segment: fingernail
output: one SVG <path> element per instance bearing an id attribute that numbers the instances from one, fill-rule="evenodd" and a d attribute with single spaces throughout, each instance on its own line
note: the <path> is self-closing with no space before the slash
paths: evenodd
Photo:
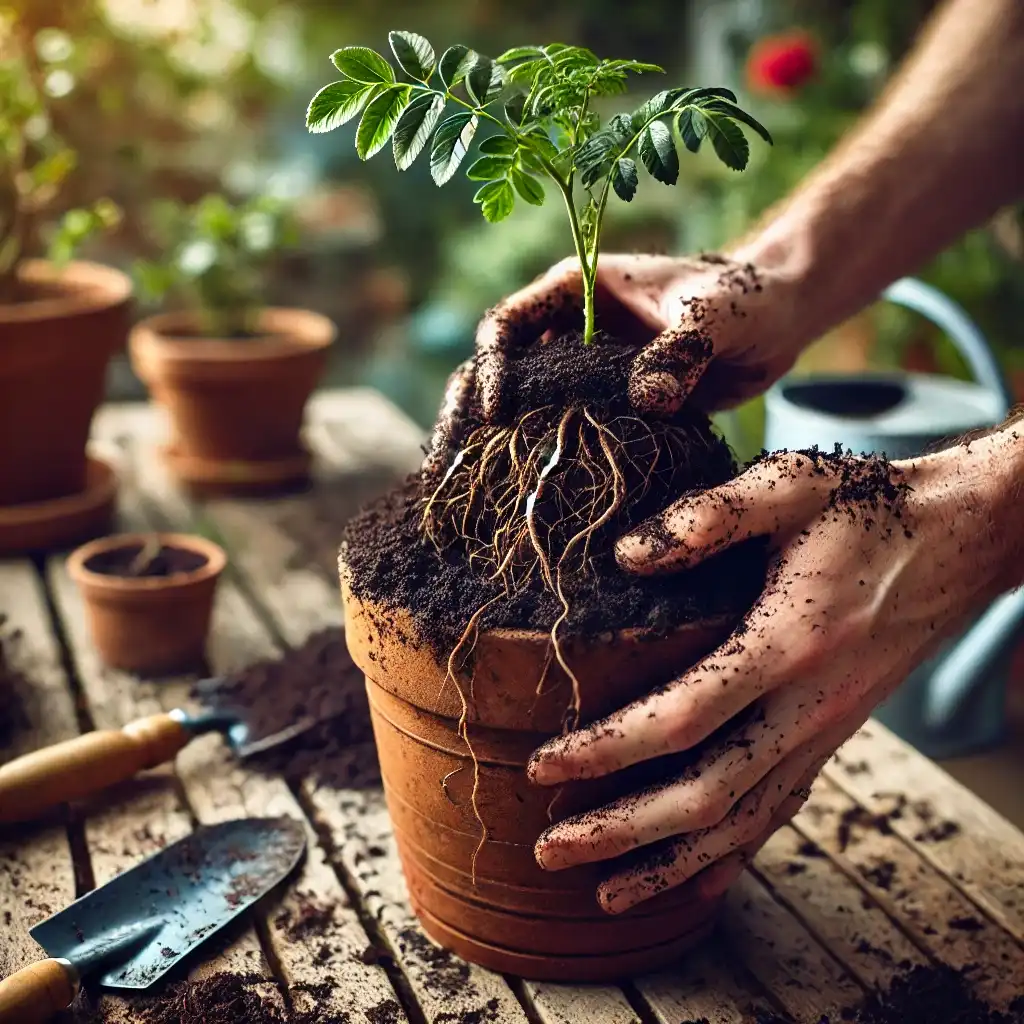
<path id="1" fill-rule="evenodd" d="M 618 888 L 612 888 L 607 882 L 598 887 L 597 895 L 598 903 L 602 910 L 613 916 L 623 913 L 641 901 L 630 896 L 629 890 Z"/>
<path id="2" fill-rule="evenodd" d="M 559 758 L 560 750 L 545 747 L 536 751 L 527 765 L 527 776 L 531 782 L 540 785 L 548 785 L 563 781 L 564 771 L 560 770 Z"/>
<path id="3" fill-rule="evenodd" d="M 619 539 L 615 547 L 616 560 L 621 567 L 628 570 L 638 567 L 645 563 L 650 557 L 650 545 L 637 533 L 626 535 Z"/>
<path id="4" fill-rule="evenodd" d="M 556 871 L 572 866 L 574 862 L 569 849 L 564 845 L 565 837 L 553 828 L 549 828 L 539 838 L 535 844 L 534 851 L 535 860 L 542 869 L 550 871 Z"/>

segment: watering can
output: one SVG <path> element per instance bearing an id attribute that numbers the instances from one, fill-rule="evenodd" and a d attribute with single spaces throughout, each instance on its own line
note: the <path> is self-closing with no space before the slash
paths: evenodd
<path id="1" fill-rule="evenodd" d="M 882 299 L 916 311 L 944 330 L 965 358 L 976 380 L 966 382 L 947 377 L 912 373 L 787 377 L 772 387 L 765 396 L 765 448 L 804 449 L 814 445 L 830 450 L 837 443 L 858 453 L 883 453 L 894 460 L 918 456 L 942 441 L 980 427 L 994 426 L 1006 418 L 1013 401 L 998 365 L 984 337 L 959 306 L 941 292 L 923 282 L 910 278 L 897 281 L 883 293 Z M 998 741 L 1005 726 L 1005 694 L 1015 641 L 1024 633 L 1024 587 L 999 597 L 963 634 L 948 641 L 936 655 L 916 669 L 874 716 L 929 757 L 955 757 L 982 750 Z"/>

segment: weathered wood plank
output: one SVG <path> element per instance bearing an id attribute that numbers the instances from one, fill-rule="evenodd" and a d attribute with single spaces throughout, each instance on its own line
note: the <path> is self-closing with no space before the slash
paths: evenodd
<path id="1" fill-rule="evenodd" d="M 25 560 L 0 561 L 0 609 L 8 618 L 5 632 L 21 634 L 5 647 L 9 690 L 0 694 L 0 761 L 70 738 L 79 732 L 74 703 L 50 621 L 42 588 L 33 565 Z M 28 929 L 74 900 L 76 889 L 73 855 L 64 823 L 50 823 L 3 828 L 0 849 L 0 978 L 42 957 L 42 951 L 28 935 Z"/>
<path id="2" fill-rule="evenodd" d="M 872 721 L 846 744 L 838 757 L 825 770 L 826 777 L 870 811 L 889 816 L 892 830 L 913 846 L 918 855 L 942 873 L 1020 941 L 1024 939 L 1024 835 L 935 764 L 914 751 L 878 722 Z M 898 817 L 891 814 L 896 803 L 900 804 Z"/>
<path id="3" fill-rule="evenodd" d="M 861 1001 L 865 992 L 849 972 L 843 969 L 822 949 L 808 930 L 774 899 L 761 883 L 748 873 L 741 877 L 726 897 L 721 931 L 734 953 L 750 972 L 784 1007 L 798 1021 L 817 1021 L 823 1016 L 854 1007 Z"/>
<path id="4" fill-rule="evenodd" d="M 986 918 L 966 896 L 888 827 L 886 819 L 866 820 L 857 803 L 826 779 L 819 779 L 793 827 L 805 838 L 796 851 L 795 862 L 806 864 L 809 870 L 826 862 L 825 856 L 866 889 L 872 899 L 929 955 L 961 971 L 981 964 L 984 969 L 971 972 L 976 991 L 991 1004 L 1005 1009 L 1020 994 L 1024 979 L 1024 950 L 1006 931 Z"/>
<path id="5" fill-rule="evenodd" d="M 734 952 L 716 935 L 709 942 L 685 957 L 679 967 L 638 978 L 635 982 L 635 988 L 660 1024 L 677 1024 L 681 1021 L 698 1021 L 705 1019 L 711 1024 L 745 1024 L 760 1014 L 766 1016 L 775 1008 L 753 979 L 740 974 Z"/>
<path id="6" fill-rule="evenodd" d="M 784 828 L 772 837 L 755 859 L 755 869 L 769 884 L 777 900 L 793 912 L 836 959 L 866 987 L 887 987 L 901 968 L 927 963 L 927 959 L 876 903 L 865 896 L 865 891 L 827 859 L 803 856 L 802 849 L 807 840 L 792 828 Z"/>
<path id="7" fill-rule="evenodd" d="M 616 987 L 595 985 L 586 987 L 536 982 L 523 982 L 523 989 L 528 1004 L 543 1024 L 575 1024 L 585 1021 L 595 1024 L 641 1024 L 640 1019 L 621 989 Z"/>

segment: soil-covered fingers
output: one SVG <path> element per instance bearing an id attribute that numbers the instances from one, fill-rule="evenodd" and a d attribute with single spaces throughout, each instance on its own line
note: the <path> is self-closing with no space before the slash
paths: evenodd
<path id="1" fill-rule="evenodd" d="M 578 779 L 599 777 L 651 758 L 691 749 L 765 694 L 789 680 L 789 662 L 781 646 L 774 653 L 778 656 L 767 660 L 759 647 L 731 639 L 679 678 L 607 717 L 567 735 L 549 741 L 535 752 L 527 768 L 531 781 L 541 785 L 554 785 Z M 750 615 L 757 618 L 760 605 Z"/>
<path id="2" fill-rule="evenodd" d="M 459 365 L 449 377 L 436 422 L 428 446 L 423 466 L 424 473 L 431 477 L 446 467 L 453 449 L 458 447 L 457 431 L 459 423 L 468 410 L 475 384 L 474 362 L 471 358 Z"/>
<path id="3" fill-rule="evenodd" d="M 772 833 L 773 819 L 784 824 L 784 804 L 795 792 L 805 791 L 807 777 L 813 779 L 830 756 L 860 727 L 869 711 L 862 704 L 832 727 L 825 730 L 811 743 L 782 760 L 760 783 L 739 800 L 720 824 L 666 841 L 649 854 L 639 852 L 629 867 L 616 873 L 598 887 L 598 901 L 611 914 L 621 913 L 664 890 L 686 882 L 708 867 L 757 843 L 763 844 Z"/>
<path id="4" fill-rule="evenodd" d="M 781 809 L 807 772 L 821 757 L 816 749 L 792 755 L 776 767 L 764 780 L 737 803 L 724 821 L 713 828 L 696 831 L 667 842 L 660 848 L 604 881 L 598 888 L 598 900 L 603 909 L 612 914 L 621 913 L 665 890 L 684 883 L 708 867 L 736 853 L 741 853 L 769 830 L 775 819 L 782 825 Z"/>
<path id="5" fill-rule="evenodd" d="M 558 870 L 586 863 L 612 859 L 632 850 L 675 835 L 709 828 L 724 820 L 741 796 L 754 788 L 769 772 L 786 758 L 808 747 L 833 718 L 832 709 L 846 710 L 843 705 L 827 701 L 827 684 L 805 683 L 780 688 L 763 699 L 748 719 L 709 749 L 683 774 L 626 796 L 609 805 L 559 822 L 545 831 L 536 844 L 536 859 L 545 869 Z"/>
<path id="6" fill-rule="evenodd" d="M 770 455 L 730 482 L 695 496 L 684 497 L 657 516 L 621 538 L 616 547 L 617 560 L 624 569 L 640 574 L 651 574 L 679 569 L 695 564 L 731 545 L 757 536 L 772 535 L 781 543 L 804 526 L 822 508 L 835 483 L 835 472 L 803 454 L 782 452 Z"/>
<path id="7" fill-rule="evenodd" d="M 701 871 L 693 880 L 702 899 L 710 900 L 722 895 L 731 887 L 775 832 L 790 822 L 800 810 L 809 797 L 812 785 L 828 759 L 827 755 L 819 759 L 804 776 L 770 819 L 768 827 L 754 839 L 735 851 Z"/>

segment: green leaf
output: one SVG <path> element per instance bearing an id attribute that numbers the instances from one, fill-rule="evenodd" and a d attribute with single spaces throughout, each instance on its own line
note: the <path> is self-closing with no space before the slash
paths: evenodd
<path id="1" fill-rule="evenodd" d="M 635 195 L 638 185 L 638 177 L 637 168 L 634 160 L 627 158 L 618 159 L 613 168 L 611 180 L 612 186 L 618 197 L 627 202 L 631 201 Z"/>
<path id="2" fill-rule="evenodd" d="M 666 184 L 675 184 L 678 178 L 679 168 L 678 154 L 670 131 L 663 122 L 655 121 L 646 128 L 641 135 L 639 145 L 639 154 L 645 166 L 654 178 Z"/>
<path id="3" fill-rule="evenodd" d="M 516 65 L 508 70 L 508 78 L 510 82 L 517 85 L 530 86 L 539 73 L 550 68 L 549 62 L 544 58 L 539 58 Z"/>
<path id="4" fill-rule="evenodd" d="M 724 87 L 701 87 L 692 89 L 680 90 L 677 99 L 677 105 L 691 104 L 714 98 L 721 98 L 735 103 L 737 98 L 733 91 Z"/>
<path id="5" fill-rule="evenodd" d="M 353 81 L 370 85 L 394 83 L 395 79 L 393 68 L 384 58 L 370 48 L 358 46 L 341 48 L 332 55 L 331 60 L 342 74 Z"/>
<path id="6" fill-rule="evenodd" d="M 511 173 L 511 179 L 519 195 L 527 202 L 536 206 L 542 206 L 545 199 L 544 187 L 538 179 L 526 173 L 518 168 L 514 168 Z"/>
<path id="7" fill-rule="evenodd" d="M 377 154 L 387 143 L 391 137 L 407 103 L 410 91 L 409 86 L 399 85 L 381 91 L 367 106 L 363 113 L 356 132 L 356 150 L 359 157 L 365 161 Z"/>
<path id="8" fill-rule="evenodd" d="M 488 182 L 478 190 L 474 197 L 474 202 L 480 204 L 484 216 L 490 223 L 495 223 L 508 217 L 514 208 L 515 195 L 512 185 L 506 180 Z"/>
<path id="9" fill-rule="evenodd" d="M 694 107 L 688 107 L 679 114 L 677 121 L 677 127 L 685 146 L 690 152 L 697 153 L 703 140 L 707 134 L 707 125 L 698 109 Z"/>
<path id="10" fill-rule="evenodd" d="M 671 108 L 680 91 L 672 88 L 672 90 L 663 90 L 652 97 L 631 115 L 631 124 L 634 132 L 639 132 L 650 120 L 663 114 Z"/>
<path id="11" fill-rule="evenodd" d="M 442 121 L 435 134 L 432 146 L 430 161 L 432 177 L 438 186 L 444 185 L 455 174 L 466 155 L 476 130 L 478 122 L 477 116 L 469 112 L 460 112 L 449 117 Z"/>
<path id="12" fill-rule="evenodd" d="M 349 80 L 333 82 L 321 89 L 311 100 L 307 110 L 306 123 L 308 130 L 313 133 L 329 132 L 346 123 L 358 114 L 369 100 L 375 95 L 379 87 L 365 85 Z"/>
<path id="13" fill-rule="evenodd" d="M 478 55 L 476 61 L 466 77 L 466 89 L 471 98 L 480 106 L 484 106 L 499 94 L 504 84 L 504 76 L 502 68 L 489 58 Z"/>
<path id="14" fill-rule="evenodd" d="M 459 43 L 448 48 L 441 57 L 438 67 L 442 79 L 449 90 L 454 89 L 465 77 L 476 61 L 476 53 L 469 48 Z"/>
<path id="15" fill-rule="evenodd" d="M 499 63 L 505 63 L 529 57 L 539 57 L 543 58 L 545 55 L 543 48 L 536 46 L 520 46 L 508 50 L 495 59 Z"/>
<path id="16" fill-rule="evenodd" d="M 434 69 L 436 59 L 434 50 L 428 40 L 416 33 L 405 31 L 393 31 L 388 34 L 391 49 L 403 70 L 411 77 L 423 82 L 428 81 Z"/>
<path id="17" fill-rule="evenodd" d="M 749 159 L 749 145 L 743 131 L 736 122 L 723 115 L 704 110 L 703 115 L 708 127 L 708 133 L 715 151 L 721 161 L 733 170 L 744 170 Z"/>
<path id="18" fill-rule="evenodd" d="M 419 155 L 435 127 L 444 109 L 446 100 L 441 93 L 429 93 L 418 96 L 403 111 L 394 130 L 392 142 L 396 166 L 400 171 L 408 169 Z"/>
<path id="19" fill-rule="evenodd" d="M 479 152 L 490 155 L 511 155 L 515 153 L 517 149 L 517 144 L 513 139 L 505 135 L 493 135 L 482 141 L 479 145 Z"/>
<path id="20" fill-rule="evenodd" d="M 510 169 L 513 162 L 511 156 L 483 156 L 476 160 L 468 169 L 466 173 L 468 178 L 472 180 L 487 181 L 504 176 Z"/>
<path id="21" fill-rule="evenodd" d="M 773 145 L 773 140 L 767 128 L 748 113 L 735 104 L 719 99 L 701 105 L 700 109 L 722 114 L 751 128 L 769 145 Z"/>

